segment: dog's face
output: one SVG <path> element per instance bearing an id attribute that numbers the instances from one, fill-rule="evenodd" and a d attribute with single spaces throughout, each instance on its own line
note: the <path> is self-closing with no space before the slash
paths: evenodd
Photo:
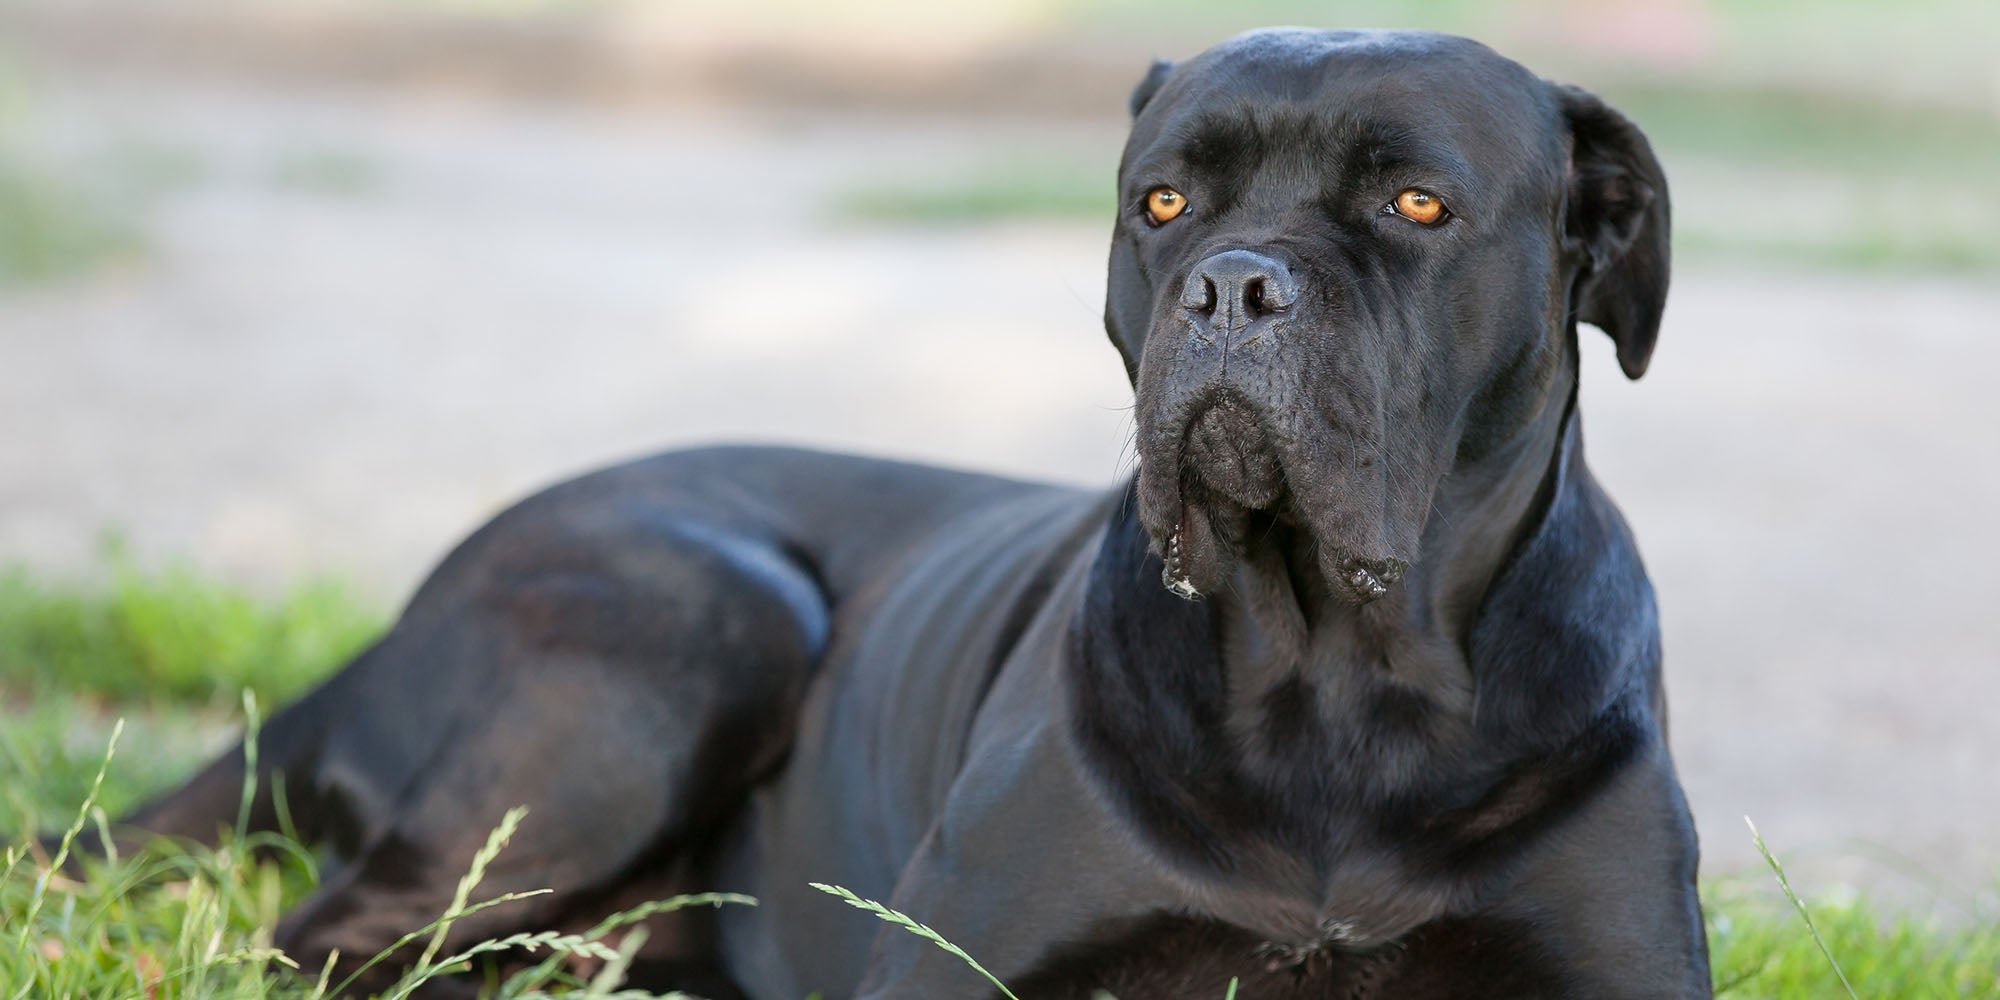
<path id="1" fill-rule="evenodd" d="M 1666 192 L 1661 171 L 1637 128 L 1587 94 L 1548 83 L 1478 44 L 1449 36 L 1276 30 L 1242 36 L 1177 67 L 1158 64 L 1133 96 L 1134 126 L 1120 169 L 1121 210 L 1112 245 L 1106 324 L 1133 377 L 1137 396 L 1140 517 L 1166 560 L 1170 587 L 1206 593 L 1220 587 L 1247 544 L 1279 527 L 1303 533 L 1318 569 L 1335 593 L 1361 604 L 1386 593 L 1414 558 L 1440 478 L 1510 440 L 1556 400 L 1563 353 L 1575 319 L 1596 323 L 1617 339 L 1622 367 L 1634 379 L 1645 369 L 1665 297 L 1668 258 Z"/>

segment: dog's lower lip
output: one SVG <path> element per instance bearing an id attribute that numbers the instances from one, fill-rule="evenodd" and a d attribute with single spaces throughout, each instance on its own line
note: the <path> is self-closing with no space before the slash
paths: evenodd
<path id="1" fill-rule="evenodd" d="M 1171 593 L 1190 601 L 1199 599 L 1201 595 L 1187 576 L 1183 562 L 1182 549 L 1182 538 L 1188 514 L 1187 506 L 1183 506 L 1176 524 L 1167 542 L 1161 581 Z"/>
<path id="2" fill-rule="evenodd" d="M 1159 544 L 1162 586 L 1176 596 L 1189 601 L 1202 601 L 1215 581 L 1198 586 L 1196 570 L 1207 565 L 1190 560 L 1223 558 L 1231 562 L 1248 557 L 1248 547 L 1270 541 L 1285 547 L 1305 545 L 1308 551 L 1316 547 L 1310 528 L 1293 520 L 1285 510 L 1237 510 L 1237 529 L 1203 535 L 1195 519 L 1218 516 L 1194 503 L 1183 503 Z M 1322 552 L 1317 558 L 1307 556 L 1308 563 L 1316 563 L 1322 578 L 1335 595 L 1354 607 L 1365 606 L 1387 597 L 1403 577 L 1409 564 L 1399 557 L 1338 556 Z M 1228 556 L 1214 550 L 1218 543 L 1228 548 Z M 1208 569 L 1200 575 L 1215 576 Z"/>

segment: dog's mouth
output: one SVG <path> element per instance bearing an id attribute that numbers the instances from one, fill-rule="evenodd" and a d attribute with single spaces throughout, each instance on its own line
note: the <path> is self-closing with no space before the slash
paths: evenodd
<path id="1" fill-rule="evenodd" d="M 1172 592 L 1191 601 L 1220 590 L 1252 550 L 1272 549 L 1270 565 L 1317 572 L 1330 592 L 1357 606 L 1386 596 L 1408 567 L 1407 560 L 1384 551 L 1379 505 L 1368 503 L 1367 491 L 1341 488 L 1350 477 L 1338 470 L 1316 467 L 1314 450 L 1288 446 L 1270 428 L 1263 412 L 1238 398 L 1224 396 L 1196 409 L 1176 441 L 1169 435 L 1152 438 L 1159 445 L 1141 458 L 1140 514 L 1163 561 L 1162 582 Z"/>

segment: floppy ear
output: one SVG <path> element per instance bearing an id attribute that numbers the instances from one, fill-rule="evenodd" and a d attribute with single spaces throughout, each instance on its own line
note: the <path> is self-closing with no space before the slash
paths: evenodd
<path id="1" fill-rule="evenodd" d="M 1128 105 L 1130 115 L 1136 118 L 1165 82 L 1174 67 L 1170 61 L 1155 58 L 1143 79 L 1138 83 L 1130 97 Z"/>
<path id="2" fill-rule="evenodd" d="M 1558 86 L 1558 97 L 1572 136 L 1566 214 L 1565 250 L 1578 269 L 1571 300 L 1573 318 L 1599 326 L 1615 340 L 1620 366 L 1628 377 L 1636 380 L 1646 371 L 1657 337 L 1669 283 L 1670 261 L 1670 214 L 1666 180 L 1645 136 L 1629 119 L 1578 87 Z"/>

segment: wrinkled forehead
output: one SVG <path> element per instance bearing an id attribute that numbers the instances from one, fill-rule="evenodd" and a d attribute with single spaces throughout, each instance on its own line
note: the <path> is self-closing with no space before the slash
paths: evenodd
<path id="1" fill-rule="evenodd" d="M 1545 84 L 1521 66 L 1470 40 L 1422 32 L 1331 32 L 1277 29 L 1245 35 L 1208 50 L 1180 67 L 1137 119 L 1126 154 L 1130 166 L 1177 166 L 1220 182 L 1250 163 L 1269 168 L 1291 159 L 1320 168 L 1357 160 L 1376 170 L 1407 166 L 1446 176 L 1497 178 L 1561 162 L 1562 142 L 1556 108 Z"/>

